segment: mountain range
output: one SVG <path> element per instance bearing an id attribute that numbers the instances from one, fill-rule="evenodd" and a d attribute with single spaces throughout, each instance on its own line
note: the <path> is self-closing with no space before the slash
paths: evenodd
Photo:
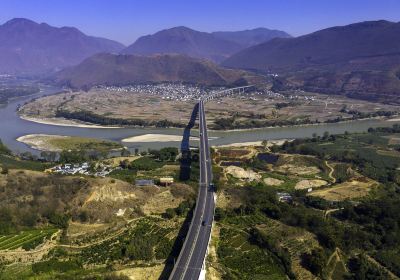
<path id="1" fill-rule="evenodd" d="M 226 86 L 227 85 L 247 85 L 248 83 L 261 82 L 263 78 L 259 76 L 241 70 L 227 69 L 221 67 L 209 61 L 178 54 L 161 54 L 149 56 L 118 54 L 108 54 L 105 53 L 92 56 L 76 66 L 65 69 L 57 73 L 53 77 L 53 81 L 62 86 L 68 86 L 72 88 L 89 88 L 95 85 L 126 85 L 134 83 L 157 82 L 182 82 L 194 84 Z"/>
<path id="2" fill-rule="evenodd" d="M 112 53 L 139 54 L 146 55 L 172 53 L 183 54 L 199 58 L 203 58 L 219 62 L 236 52 L 241 50 L 250 45 L 256 44 L 275 37 L 289 37 L 284 31 L 271 30 L 264 28 L 234 32 L 219 32 L 209 33 L 196 31 L 182 26 L 160 31 L 152 35 L 142 36 L 133 44 L 128 47 L 111 40 L 86 35 L 74 27 L 65 27 L 57 28 L 44 23 L 37 23 L 31 20 L 22 18 L 15 18 L 0 26 L 0 73 L 17 74 L 34 74 L 52 72 L 80 63 L 86 58 L 98 53 Z"/>
<path id="3" fill-rule="evenodd" d="M 220 62 L 235 53 L 247 47 L 261 43 L 277 37 L 290 37 L 290 35 L 282 31 L 260 28 L 249 30 L 230 32 L 216 32 L 210 33 L 198 31 L 182 26 L 172 28 L 163 30 L 151 35 L 143 36 L 138 39 L 131 45 L 126 48 L 122 53 L 129 54 L 133 54 L 148 55 L 166 53 L 171 53 L 182 54 L 194 57 L 208 59 L 216 62 Z"/>
<path id="4" fill-rule="evenodd" d="M 353 97 L 388 102 L 400 103 L 400 23 L 385 21 L 368 21 L 349 25 L 329 28 L 295 38 L 276 38 L 264 43 L 244 49 L 225 60 L 221 65 L 232 68 L 249 69 L 266 73 L 278 73 L 281 77 L 278 84 L 281 88 L 300 87 L 307 90 L 348 95 Z"/>
<path id="5" fill-rule="evenodd" d="M 118 52 L 125 47 L 121 44 L 111 40 L 89 36 L 86 35 L 77 29 L 72 27 L 53 27 L 45 23 L 37 23 L 28 19 L 16 18 L 7 22 L 0 26 L 0 73 L 26 73 L 35 74 L 60 69 L 67 66 L 73 65 L 94 54 L 101 52 Z"/>
<path id="6" fill-rule="evenodd" d="M 201 32 L 182 26 L 163 30 L 151 35 L 141 37 L 128 47 L 111 40 L 89 36 L 72 27 L 52 27 L 45 23 L 39 24 L 27 19 L 13 19 L 0 26 L 0 73 L 25 74 L 48 73 L 63 70 L 51 78 L 62 84 L 68 84 L 75 87 L 99 84 L 126 84 L 130 82 L 139 82 L 178 81 L 211 85 L 225 85 L 248 82 L 248 77 L 260 79 L 260 75 L 249 74 L 249 70 L 263 75 L 275 74 L 273 90 L 302 89 L 309 91 L 346 95 L 352 97 L 382 102 L 400 104 L 400 23 L 385 21 L 369 21 L 328 28 L 305 35 L 293 38 L 285 32 L 260 28 L 250 30 L 227 32 Z"/>

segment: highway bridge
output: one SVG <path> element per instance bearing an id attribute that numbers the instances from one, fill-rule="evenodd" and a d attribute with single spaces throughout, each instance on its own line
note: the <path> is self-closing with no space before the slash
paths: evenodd
<path id="1" fill-rule="evenodd" d="M 211 235 L 211 230 L 214 216 L 215 204 L 214 194 L 215 190 L 212 183 L 212 165 L 210 153 L 204 103 L 216 97 L 220 97 L 234 93 L 241 93 L 252 86 L 239 87 L 222 91 L 212 95 L 205 96 L 199 100 L 198 107 L 199 131 L 200 144 L 199 151 L 200 174 L 198 195 L 195 208 L 190 226 L 179 256 L 175 264 L 172 272 L 169 278 L 171 280 L 196 280 L 205 278 L 205 259 Z"/>

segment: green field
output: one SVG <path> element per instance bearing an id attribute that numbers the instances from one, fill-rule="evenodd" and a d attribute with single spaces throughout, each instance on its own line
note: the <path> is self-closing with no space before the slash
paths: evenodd
<path id="1" fill-rule="evenodd" d="M 122 145 L 116 142 L 91 138 L 79 137 L 75 137 L 68 136 L 70 137 L 57 138 L 53 138 L 49 137 L 48 142 L 50 145 L 63 150 L 102 150 L 121 149 Z"/>
<path id="2" fill-rule="evenodd" d="M 219 263 L 223 265 L 226 275 L 226 279 L 269 279 L 274 280 L 287 279 L 286 275 L 278 263 L 275 257 L 258 246 L 251 243 L 249 239 L 249 236 L 245 231 L 231 227 L 222 226 L 220 233 L 220 237 L 217 252 Z"/>
<path id="3" fill-rule="evenodd" d="M 48 239 L 58 230 L 53 228 L 47 229 L 38 229 L 23 231 L 18 234 L 13 234 L 0 236 L 0 250 L 13 250 L 21 247 L 25 249 L 32 249 L 36 247 L 40 244 L 46 239 Z"/>
<path id="4" fill-rule="evenodd" d="M 396 169 L 400 166 L 400 153 L 395 150 L 396 146 L 389 144 L 389 137 L 399 137 L 398 134 L 378 133 L 363 133 L 361 134 L 337 135 L 333 138 L 315 141 L 309 139 L 297 141 L 295 141 L 284 148 L 287 152 L 314 155 L 320 158 L 327 158 L 334 161 L 353 164 L 358 167 L 362 174 L 369 177 L 382 182 L 388 181 L 396 173 Z"/>

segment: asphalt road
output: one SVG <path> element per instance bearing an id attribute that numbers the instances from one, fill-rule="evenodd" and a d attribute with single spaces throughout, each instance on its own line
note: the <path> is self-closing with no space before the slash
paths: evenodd
<path id="1" fill-rule="evenodd" d="M 200 146 L 199 150 L 200 156 L 200 171 L 199 190 L 195 208 L 191 224 L 180 254 L 169 279 L 174 280 L 181 280 L 198 279 L 202 268 L 210 237 L 215 205 L 214 200 L 214 190 L 210 189 L 209 185 L 212 181 L 212 169 L 208 139 L 207 128 L 203 100 L 199 100 L 199 126 Z"/>

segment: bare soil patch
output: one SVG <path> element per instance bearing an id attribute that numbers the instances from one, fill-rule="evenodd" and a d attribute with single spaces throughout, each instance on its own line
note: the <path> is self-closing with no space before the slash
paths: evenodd
<path id="1" fill-rule="evenodd" d="M 365 196 L 375 187 L 380 185 L 375 181 L 366 177 L 358 177 L 340 184 L 336 185 L 332 187 L 311 192 L 309 195 L 320 197 L 330 201 L 342 201 L 346 199 L 353 199 L 360 198 Z"/>
<path id="2" fill-rule="evenodd" d="M 261 175 L 257 173 L 252 170 L 246 170 L 240 167 L 234 166 L 229 166 L 225 168 L 226 175 L 227 174 L 231 175 L 234 177 L 239 179 L 243 179 L 252 181 L 255 180 L 259 180 L 261 179 Z"/>
<path id="3" fill-rule="evenodd" d="M 320 171 L 320 169 L 318 167 L 314 166 L 300 166 L 292 164 L 285 164 L 283 165 L 282 165 L 277 168 L 277 171 L 282 172 L 287 174 L 302 175 L 314 175 L 319 173 Z"/>
<path id="4" fill-rule="evenodd" d="M 270 186 L 279 186 L 283 184 L 284 182 L 285 181 L 281 180 L 275 178 L 267 177 L 269 178 L 264 178 L 264 183 Z"/>
<path id="5" fill-rule="evenodd" d="M 177 198 L 173 195 L 169 189 L 161 189 L 158 193 L 148 199 L 146 203 L 144 204 L 142 209 L 143 209 L 144 214 L 148 215 L 155 214 L 161 214 L 165 212 L 167 208 L 174 208 L 178 207 L 180 203 L 184 200 L 182 197 Z"/>
<path id="6" fill-rule="evenodd" d="M 299 181 L 295 186 L 295 189 L 298 190 L 313 188 L 318 188 L 327 185 L 328 183 L 327 181 L 318 179 L 315 179 L 311 180 L 303 180 Z"/>

